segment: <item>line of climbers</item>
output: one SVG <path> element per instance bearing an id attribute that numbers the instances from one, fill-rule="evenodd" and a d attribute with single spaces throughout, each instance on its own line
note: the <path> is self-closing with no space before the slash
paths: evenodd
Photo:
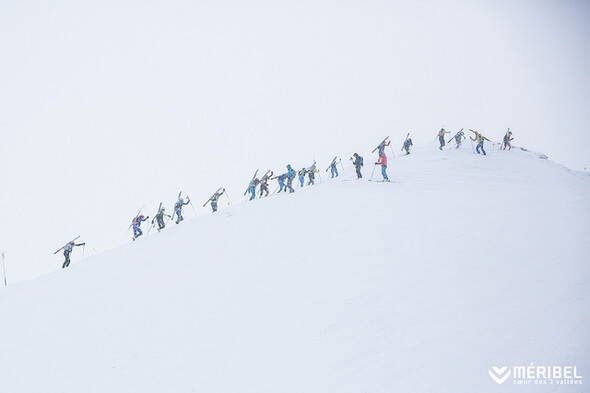
<path id="1" fill-rule="evenodd" d="M 243 196 L 250 194 L 249 200 L 270 196 L 268 185 L 270 180 L 277 180 L 278 184 L 272 194 L 284 192 L 294 193 L 293 181 L 297 176 L 299 180 L 299 187 L 304 187 L 306 175 L 308 177 L 307 186 L 314 185 L 316 173 L 321 176 L 315 161 L 310 167 L 305 167 L 296 172 L 290 164 L 286 166 L 287 172 L 274 176 L 273 170 L 268 170 L 260 179 L 256 177 L 258 173 L 257 169 L 249 184 Z M 180 192 L 177 199 L 172 216 L 168 215 L 161 203 L 151 223 L 148 233 L 156 224 L 158 233 L 165 228 L 168 222 L 176 217 L 176 225 L 185 219 L 182 214 L 183 207 L 192 203 L 188 194 L 185 201 Z M 388 161 L 385 149 L 391 145 L 388 135 L 372 152 L 377 151 L 378 157 L 369 180 L 373 177 L 375 166 L 380 165 L 383 182 L 390 182 L 387 172 L 387 165 Z M 436 134 L 440 144 L 439 149 L 443 150 L 446 144 L 454 140 L 456 144 L 456 150 L 461 147 L 463 141 L 467 139 L 462 128 L 445 143 L 445 135 L 451 133 L 443 128 Z M 142 214 L 143 207 L 133 219 L 128 229 L 133 228 L 133 241 L 144 234 L 140 225 L 150 218 Z M 475 134 L 469 139 L 477 144 L 474 153 L 486 155 L 484 148 L 484 141 L 491 141 L 476 130 L 468 129 Z M 74 243 L 77 238 L 69 242 L 55 253 L 63 249 L 65 259 L 62 268 L 68 267 L 70 263 L 70 254 L 76 246 L 85 246 L 85 243 Z M 224 194 L 228 197 L 225 188 L 221 187 L 203 204 L 203 208 L 210 203 L 213 212 L 217 212 L 219 198 Z M 363 157 L 355 152 L 350 159 L 355 168 L 357 179 L 362 179 Z M 345 170 L 341 160 L 336 155 L 324 172 L 330 171 L 331 178 L 339 177 L 338 164 Z M 501 149 L 506 150 L 511 150 L 512 133 L 509 128 L 502 140 Z M 408 132 L 400 151 L 405 151 L 405 155 L 409 155 L 413 144 Z M 393 148 L 391 152 L 393 157 Z"/>
<path id="2" fill-rule="evenodd" d="M 486 155 L 484 148 L 484 141 L 492 141 L 477 131 L 470 129 L 468 130 L 474 133 L 474 137 L 470 137 L 471 142 L 476 142 L 476 146 L 474 153 Z M 500 149 L 505 150 L 512 150 L 511 141 L 515 138 L 512 138 L 512 133 L 509 127 L 502 140 Z M 456 149 L 460 148 L 463 140 L 467 139 L 462 129 L 447 141 L 449 144 L 454 138 L 456 145 Z M 443 126 L 437 135 L 440 144 L 439 149 L 442 150 L 446 144 L 445 141 L 445 134 L 450 134 L 450 131 L 446 131 Z M 407 153 L 405 154 L 409 154 L 409 149 L 406 149 Z M 411 139 L 409 141 L 411 145 Z"/>

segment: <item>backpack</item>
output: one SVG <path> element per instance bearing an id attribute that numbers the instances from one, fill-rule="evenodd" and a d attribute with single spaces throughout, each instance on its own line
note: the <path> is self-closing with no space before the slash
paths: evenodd
<path id="1" fill-rule="evenodd" d="M 359 166 L 363 166 L 363 157 L 359 156 L 358 155 Z"/>

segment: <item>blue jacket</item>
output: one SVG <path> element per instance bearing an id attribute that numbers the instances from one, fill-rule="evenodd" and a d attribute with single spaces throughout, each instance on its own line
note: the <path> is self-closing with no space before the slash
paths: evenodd
<path id="1" fill-rule="evenodd" d="M 295 177 L 296 173 L 292 168 L 290 165 L 287 165 L 288 172 L 287 173 L 287 177 L 291 179 Z"/>
<path id="2" fill-rule="evenodd" d="M 142 216 L 137 216 L 139 217 L 135 217 L 132 222 L 133 226 L 140 227 L 142 221 L 147 221 L 147 219 L 149 219 Z"/>

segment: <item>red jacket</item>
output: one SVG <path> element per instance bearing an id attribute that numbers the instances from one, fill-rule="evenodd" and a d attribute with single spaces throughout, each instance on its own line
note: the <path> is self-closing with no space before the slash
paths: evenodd
<path id="1" fill-rule="evenodd" d="M 378 164 L 379 164 L 383 167 L 387 167 L 387 158 L 385 154 L 384 154 L 379 157 Z"/>

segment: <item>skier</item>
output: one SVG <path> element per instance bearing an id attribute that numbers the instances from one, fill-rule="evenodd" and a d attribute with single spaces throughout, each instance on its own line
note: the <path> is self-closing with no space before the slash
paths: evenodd
<path id="1" fill-rule="evenodd" d="M 287 174 L 287 187 L 289 191 L 289 193 L 293 193 L 294 191 L 293 186 L 292 188 L 292 183 L 296 175 L 296 173 L 292 168 L 290 164 L 286 166 L 288 171 Z"/>
<path id="2" fill-rule="evenodd" d="M 476 148 L 477 154 L 481 154 L 480 151 L 480 148 L 484 156 L 486 153 L 484 149 L 484 140 L 489 140 L 480 133 L 476 131 L 470 130 L 475 133 L 475 138 L 470 137 L 471 140 L 477 142 L 477 144 Z"/>
<path id="3" fill-rule="evenodd" d="M 277 180 L 279 184 L 279 191 L 276 193 L 279 193 L 284 190 L 287 190 L 287 187 L 284 182 L 287 177 L 287 173 L 286 173 L 279 175 L 272 178 L 272 180 L 277 179 Z"/>
<path id="4" fill-rule="evenodd" d="M 314 162 L 312 166 L 307 170 L 308 178 L 309 179 L 307 185 L 314 185 L 315 181 L 315 173 L 319 172 L 319 171 L 316 167 L 316 163 Z"/>
<path id="5" fill-rule="evenodd" d="M 442 127 L 438 134 L 440 145 L 439 149 L 442 150 L 445 145 L 444 135 L 448 133 L 450 133 L 450 131 L 445 131 Z"/>
<path id="6" fill-rule="evenodd" d="M 390 181 L 388 177 L 386 172 L 387 168 L 387 158 L 385 154 L 383 154 L 379 156 L 378 162 L 375 163 L 375 165 L 381 165 L 382 169 L 382 173 L 384 180 L 385 181 L 389 182 Z"/>
<path id="7" fill-rule="evenodd" d="M 305 176 L 307 173 L 307 172 L 306 168 L 302 168 L 298 173 L 300 183 L 300 187 L 303 187 L 304 185 Z"/>
<path id="8" fill-rule="evenodd" d="M 165 228 L 164 216 L 169 217 L 170 219 L 171 216 L 165 213 L 165 208 L 162 206 L 158 211 L 155 216 L 151 221 L 152 225 L 154 224 L 154 220 L 157 222 L 158 226 L 158 232 Z"/>
<path id="9" fill-rule="evenodd" d="M 410 153 L 410 149 L 413 144 L 412 139 L 408 137 L 404 142 L 403 146 L 401 150 L 403 151 L 404 150 L 406 151 L 406 155 L 409 155 Z"/>
<path id="10" fill-rule="evenodd" d="M 337 167 L 336 156 L 330 165 L 326 170 L 326 173 L 329 169 L 331 172 L 331 178 L 338 177 L 339 174 L 338 173 Z"/>
<path id="11" fill-rule="evenodd" d="M 262 197 L 264 192 L 266 192 L 266 195 L 264 196 L 268 196 L 269 194 L 268 186 L 268 182 L 273 173 L 274 172 L 270 171 L 269 170 L 270 174 L 268 172 L 261 178 L 260 183 L 260 198 Z"/>
<path id="12" fill-rule="evenodd" d="M 509 128 L 503 139 L 503 150 L 506 150 L 506 147 L 508 147 L 510 151 L 512 149 L 511 144 L 510 142 L 515 138 L 512 138 L 512 133 Z"/>
<path id="13" fill-rule="evenodd" d="M 453 140 L 454 139 L 456 143 L 456 149 L 459 149 L 461 145 L 462 141 L 462 140 L 466 139 L 466 138 L 463 131 L 461 130 L 454 136 Z"/>
<path id="14" fill-rule="evenodd" d="M 140 230 L 141 222 L 148 221 L 146 220 L 150 218 L 148 217 L 150 216 L 146 217 L 144 215 L 140 215 L 135 217 L 132 221 L 133 231 L 133 240 L 135 240 L 144 233 Z"/>
<path id="15" fill-rule="evenodd" d="M 352 157 L 351 160 L 353 160 L 353 165 L 355 166 L 357 177 L 357 179 L 361 179 L 362 177 L 361 168 L 363 165 L 363 157 L 358 155 L 358 153 L 353 153 L 354 161 Z"/>
<path id="16" fill-rule="evenodd" d="M 190 203 L 190 199 L 187 195 L 187 200 L 185 203 L 183 198 L 181 196 L 177 201 L 174 206 L 175 213 L 177 218 L 175 222 L 176 224 L 180 224 L 178 223 L 184 220 L 184 219 L 182 215 L 182 208 L 184 205 L 188 205 Z"/>
<path id="17" fill-rule="evenodd" d="M 216 212 L 218 208 L 218 201 L 219 197 L 225 193 L 225 188 L 223 188 L 221 192 L 217 191 L 209 200 L 211 203 L 211 205 L 213 212 Z"/>
<path id="18" fill-rule="evenodd" d="M 386 154 L 384 153 L 385 147 L 386 147 L 390 145 L 390 140 L 387 139 L 390 137 L 387 137 L 385 141 L 384 139 L 377 147 L 379 157 L 380 156 Z M 373 151 L 374 153 L 374 150 Z"/>
<path id="19" fill-rule="evenodd" d="M 256 194 L 256 188 L 260 181 L 258 178 L 255 177 L 250 181 L 249 185 L 249 189 L 246 191 L 251 193 L 250 200 L 249 198 L 250 201 L 254 199 Z"/>
<path id="20" fill-rule="evenodd" d="M 70 255 L 73 250 L 74 247 L 79 246 L 84 246 L 85 244 L 86 243 L 81 243 L 77 244 L 73 241 L 71 241 L 63 247 L 65 260 L 61 268 L 65 268 L 69 266 L 70 262 Z"/>

